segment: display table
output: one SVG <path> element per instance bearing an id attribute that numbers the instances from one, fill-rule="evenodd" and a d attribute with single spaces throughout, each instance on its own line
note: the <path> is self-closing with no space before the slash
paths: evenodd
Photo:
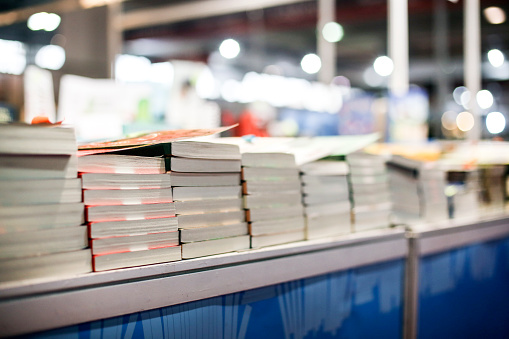
<path id="1" fill-rule="evenodd" d="M 427 225 L 415 226 L 409 234 L 409 257 L 407 269 L 407 281 L 405 323 L 405 338 L 509 338 L 509 218 L 505 215 L 484 217 L 477 221 L 459 220 L 449 221 L 431 226 Z"/>
<path id="2" fill-rule="evenodd" d="M 289 335 L 300 338 L 308 333 L 338 335 L 339 331 L 347 336 L 352 333 L 370 335 L 382 331 L 400 337 L 402 333 L 404 268 L 409 247 L 403 227 L 358 233 L 327 240 L 308 241 L 268 248 L 115 271 L 93 273 L 65 279 L 40 281 L 24 284 L 5 285 L 0 288 L 0 335 L 5 336 L 31 333 L 35 337 L 63 335 L 67 337 L 91 337 L 99 334 L 124 338 L 137 337 L 205 337 L 257 338 L 261 336 L 279 338 Z"/>

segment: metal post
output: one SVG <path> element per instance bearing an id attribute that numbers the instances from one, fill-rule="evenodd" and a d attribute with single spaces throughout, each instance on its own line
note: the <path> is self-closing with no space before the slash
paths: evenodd
<path id="1" fill-rule="evenodd" d="M 410 232 L 407 233 L 408 242 L 408 255 L 406 264 L 405 275 L 404 302 L 404 310 L 403 339 L 415 339 L 417 335 L 418 299 L 419 259 L 418 243 L 419 241 L 418 237 Z"/>
<path id="2" fill-rule="evenodd" d="M 389 34 L 388 38 L 389 56 L 392 60 L 394 64 L 394 69 L 389 82 L 389 90 L 394 94 L 398 96 L 406 95 L 409 87 L 409 70 L 408 35 L 408 0 L 388 0 L 389 10 Z"/>
<path id="3" fill-rule="evenodd" d="M 318 13 L 317 36 L 317 51 L 322 63 L 322 66 L 318 75 L 318 80 L 325 83 L 330 83 L 335 75 L 335 61 L 336 54 L 335 44 L 325 40 L 322 34 L 322 29 L 326 23 L 335 21 L 335 0 L 318 0 Z"/>
<path id="4" fill-rule="evenodd" d="M 474 127 L 467 134 L 468 139 L 473 140 L 479 140 L 481 135 L 481 124 L 480 109 L 477 103 L 476 94 L 481 90 L 481 54 L 480 25 L 480 0 L 465 0 L 464 5 L 464 81 L 466 86 L 470 93 L 469 111 L 474 115 Z"/>

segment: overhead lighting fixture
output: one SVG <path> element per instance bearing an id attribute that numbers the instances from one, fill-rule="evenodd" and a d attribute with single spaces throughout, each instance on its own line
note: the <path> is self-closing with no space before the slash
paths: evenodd
<path id="1" fill-rule="evenodd" d="M 394 68 L 393 60 L 386 56 L 380 56 L 375 60 L 373 65 L 375 72 L 381 76 L 389 76 L 392 72 Z"/>
<path id="2" fill-rule="evenodd" d="M 301 61 L 301 67 L 304 71 L 305 72 L 309 74 L 314 74 L 318 72 L 321 68 L 322 64 L 321 65 L 321 60 L 319 56 L 315 54 L 311 53 L 304 56 Z"/>
<path id="3" fill-rule="evenodd" d="M 237 57 L 240 52 L 240 46 L 238 42 L 236 40 L 232 39 L 225 39 L 221 44 L 219 48 L 220 55 L 227 59 L 232 59 L 236 57 Z"/>
<path id="4" fill-rule="evenodd" d="M 322 30 L 322 35 L 326 41 L 333 43 L 338 42 L 342 39 L 344 35 L 344 31 L 342 26 L 339 23 L 335 22 L 329 22 L 324 25 L 324 26 Z"/>
<path id="5" fill-rule="evenodd" d="M 502 8 L 494 6 L 486 8 L 485 8 L 483 12 L 486 19 L 489 23 L 494 24 L 501 24 L 505 22 L 506 20 L 506 16 L 505 12 Z"/>
<path id="6" fill-rule="evenodd" d="M 492 49 L 487 53 L 488 59 L 488 60 L 493 67 L 497 68 L 503 65 L 505 61 L 505 57 L 503 53 L 500 50 L 496 49 Z"/>
<path id="7" fill-rule="evenodd" d="M 66 56 L 65 51 L 62 47 L 55 45 L 48 45 L 42 47 L 37 53 L 35 57 L 35 64 L 42 68 L 53 70 L 57 70 L 61 69 L 65 62 Z"/>
<path id="8" fill-rule="evenodd" d="M 54 31 L 60 24 L 61 20 L 60 16 L 54 13 L 40 12 L 34 14 L 30 16 L 27 22 L 28 28 L 33 31 L 41 30 L 50 31 Z"/>
<path id="9" fill-rule="evenodd" d="M 491 134 L 498 134 L 502 132 L 505 128 L 506 124 L 506 120 L 503 114 L 499 112 L 491 112 L 487 115 L 486 120 L 486 126 L 488 130 Z"/>

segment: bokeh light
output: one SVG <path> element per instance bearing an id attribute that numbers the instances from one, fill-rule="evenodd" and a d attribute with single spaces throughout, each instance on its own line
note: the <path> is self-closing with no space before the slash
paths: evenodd
<path id="1" fill-rule="evenodd" d="M 232 39 L 225 39 L 221 44 L 219 48 L 220 55 L 227 59 L 232 59 L 238 56 L 240 52 L 240 46 L 238 42 L 236 40 Z"/>
<path id="2" fill-rule="evenodd" d="M 375 72 L 381 76 L 387 76 L 391 74 L 394 68 L 394 66 L 393 62 L 389 57 L 385 56 L 379 56 L 375 61 L 373 65 Z"/>
<path id="3" fill-rule="evenodd" d="M 499 112 L 491 112 L 487 115 L 486 120 L 486 126 L 488 130 L 491 134 L 498 134 L 502 132 L 505 128 L 506 124 L 506 120 L 503 114 Z"/>
<path id="4" fill-rule="evenodd" d="M 464 112 L 459 113 L 457 117 L 456 118 L 456 123 L 458 127 L 458 129 L 464 132 L 470 131 L 474 126 L 474 119 L 473 115 L 469 112 L 464 111 Z"/>
<path id="5" fill-rule="evenodd" d="M 309 74 L 314 74 L 318 72 L 321 68 L 321 60 L 319 56 L 311 53 L 304 56 L 301 61 L 301 66 L 304 71 Z"/>

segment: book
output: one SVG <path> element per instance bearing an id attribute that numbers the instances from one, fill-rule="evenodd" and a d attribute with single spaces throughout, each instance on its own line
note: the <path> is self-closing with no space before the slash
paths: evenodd
<path id="1" fill-rule="evenodd" d="M 254 236 L 251 237 L 251 248 L 259 248 L 264 247 L 284 244 L 294 242 L 305 240 L 305 230 L 304 229 L 300 230 L 292 231 L 281 233 L 269 234 Z"/>
<path id="2" fill-rule="evenodd" d="M 301 184 L 300 180 L 287 181 L 275 182 L 271 182 L 249 181 L 243 182 L 242 186 L 243 190 L 243 193 L 248 195 L 253 194 L 258 194 L 264 192 L 269 192 L 269 194 L 272 192 L 281 192 L 285 191 L 290 192 L 295 192 L 300 194 L 301 190 Z"/>
<path id="3" fill-rule="evenodd" d="M 194 228 L 198 227 L 215 226 L 240 223 L 245 221 L 245 216 L 244 211 L 229 211 L 231 212 L 207 213 L 201 214 L 181 215 L 177 215 L 179 229 Z"/>
<path id="4" fill-rule="evenodd" d="M 240 185 L 241 180 L 241 176 L 239 172 L 219 173 L 197 173 L 175 172 L 170 172 L 171 176 L 172 186 L 176 187 L 181 186 L 191 186 L 196 187 L 205 186 L 231 186 Z"/>
<path id="5" fill-rule="evenodd" d="M 252 208 L 246 211 L 246 219 L 251 222 L 255 221 L 272 220 L 277 219 L 290 218 L 296 216 L 303 215 L 304 209 L 302 204 L 295 205 L 285 206 L 274 208 Z"/>
<path id="6" fill-rule="evenodd" d="M 166 173 L 166 164 L 164 159 L 160 157 L 148 157 L 113 154 L 91 154 L 91 155 L 78 156 L 78 172 L 95 173 L 112 173 L 135 174 L 157 174 Z"/>
<path id="7" fill-rule="evenodd" d="M 130 252 L 150 249 L 175 246 L 179 245 L 179 232 L 162 232 L 160 233 L 156 233 L 139 235 L 125 236 L 116 236 L 112 237 L 91 239 L 90 244 L 93 256 L 123 252 Z"/>
<path id="8" fill-rule="evenodd" d="M 271 182 L 286 181 L 292 181 L 299 180 L 299 170 L 296 168 L 278 168 L 256 167 L 242 167 L 242 177 L 244 181 L 267 181 Z"/>
<path id="9" fill-rule="evenodd" d="M 246 235 L 248 234 L 248 226 L 246 222 L 241 222 L 243 223 L 238 223 L 218 226 L 208 227 L 201 227 L 185 229 L 180 229 L 180 239 L 181 243 L 186 243 L 209 240 L 218 239 L 237 236 Z"/>
<path id="10" fill-rule="evenodd" d="M 200 187 L 173 187 L 173 197 L 174 201 L 198 200 L 209 199 L 230 199 L 241 198 L 241 186 L 237 185 L 238 186 L 222 186 Z"/>
<path id="11" fill-rule="evenodd" d="M 305 194 L 331 195 L 346 196 L 346 200 L 350 197 L 348 196 L 349 190 L 348 183 L 346 177 L 337 177 L 338 180 L 336 182 L 332 182 L 328 184 L 315 183 L 309 184 L 303 184 L 302 189 L 302 193 Z"/>
<path id="12" fill-rule="evenodd" d="M 94 206 L 86 206 L 86 218 L 88 222 L 112 221 L 135 220 L 157 218 L 166 218 L 175 216 L 175 208 L 174 203 L 157 203 L 155 204 L 125 205 Z"/>
<path id="13" fill-rule="evenodd" d="M 244 208 L 248 209 L 253 208 L 276 207 L 290 205 L 296 205 L 301 203 L 302 199 L 301 193 L 297 191 L 283 192 L 271 192 L 271 194 L 266 194 L 244 195 L 243 198 L 244 204 Z"/>
<path id="14" fill-rule="evenodd" d="M 74 226 L 83 224 L 85 220 L 84 215 L 84 205 L 81 203 L 64 203 L 62 204 L 50 204 L 30 205 L 8 206 L 0 206 L 0 233 L 5 233 L 36 230 L 40 229 L 59 228 L 69 226 Z"/>
<path id="15" fill-rule="evenodd" d="M 189 259 L 225 253 L 237 251 L 246 250 L 250 248 L 250 238 L 247 234 L 243 236 L 239 236 L 219 239 L 202 241 L 187 243 L 182 244 L 182 259 Z"/>
<path id="16" fill-rule="evenodd" d="M 62 278 L 92 272 L 92 258 L 90 249 L 83 249 L 83 250 L 28 257 L 16 259 L 0 260 L 0 282 L 10 282 L 38 278 Z"/>
<path id="17" fill-rule="evenodd" d="M 352 233 L 352 227 L 350 215 L 350 211 L 346 213 L 342 213 L 326 215 L 322 215 L 310 218 L 307 218 L 306 239 L 316 239 L 320 238 L 337 236 Z"/>
<path id="18" fill-rule="evenodd" d="M 172 188 L 163 188 L 161 189 L 113 189 L 91 190 L 87 189 L 83 190 L 83 202 L 87 205 L 136 205 L 143 204 L 166 203 L 172 202 Z"/>
<path id="19" fill-rule="evenodd" d="M 334 202 L 341 202 L 349 200 L 349 196 L 348 192 L 339 192 L 337 193 L 316 194 L 310 195 L 303 195 L 303 201 L 304 205 L 308 206 L 309 205 L 313 205 L 326 204 Z"/>
<path id="20" fill-rule="evenodd" d="M 338 214 L 350 213 L 351 205 L 349 200 L 345 200 L 347 201 L 332 202 L 315 205 L 305 206 L 304 209 L 304 213 L 307 217 L 311 218 L 325 215 Z"/>
<path id="21" fill-rule="evenodd" d="M 300 166 L 300 171 L 307 175 L 321 176 L 330 175 L 341 175 L 346 176 L 349 172 L 349 168 L 348 164 L 344 161 L 330 160 L 319 160 L 304 164 Z"/>
<path id="22" fill-rule="evenodd" d="M 177 261 L 182 259 L 181 250 L 181 246 L 170 246 L 172 247 L 167 247 L 143 250 L 129 252 L 117 253 L 94 256 L 93 259 L 93 267 L 95 272 L 124 268 L 156 264 L 168 262 Z"/>
<path id="23" fill-rule="evenodd" d="M 39 155 L 43 154 L 62 155 L 75 155 L 77 150 L 77 146 L 74 129 L 66 126 L 56 125 L 38 124 L 34 125 L 18 123 L 0 123 L 0 154 L 28 154 Z"/>
<path id="24" fill-rule="evenodd" d="M 0 260 L 33 256 L 54 253 L 65 252 L 83 249 L 88 246 L 87 226 L 73 226 L 71 227 L 64 227 L 56 229 L 48 229 L 33 231 L 15 232 L 0 234 Z"/>
<path id="25" fill-rule="evenodd" d="M 250 152 L 242 153 L 242 166 L 247 167 L 257 167 L 280 168 L 297 168 L 294 155 L 290 153 L 274 152 Z"/>
<path id="26" fill-rule="evenodd" d="M 303 216 L 294 216 L 294 217 L 282 219 L 273 220 L 257 221 L 249 223 L 249 227 L 250 233 L 253 236 L 268 234 L 283 233 L 289 231 L 296 231 L 300 230 L 304 231 L 305 227 L 305 220 Z"/>
<path id="27" fill-rule="evenodd" d="M 83 190 L 84 189 L 156 189 L 171 188 L 172 182 L 171 177 L 169 173 L 163 174 L 145 174 L 141 175 L 137 174 L 100 173 L 99 173 L 81 173 L 82 185 Z"/>
<path id="28" fill-rule="evenodd" d="M 81 179 L 57 179 L 25 180 L 0 180 L 0 205 L 8 206 L 19 205 L 52 204 L 57 203 L 76 203 L 82 201 L 81 192 Z"/>
<path id="29" fill-rule="evenodd" d="M 178 231 L 177 217 L 167 217 L 165 218 L 144 219 L 136 220 L 108 221 L 100 222 L 93 222 L 89 223 L 89 235 L 92 239 L 97 238 L 116 237 L 147 234 L 153 233 L 170 232 Z"/>
<path id="30" fill-rule="evenodd" d="M 37 179 L 68 179 L 77 177 L 77 157 L 74 155 L 28 154 L 0 154 L 0 180 L 14 180 Z"/>
<path id="31" fill-rule="evenodd" d="M 236 211 L 240 211 L 243 207 L 243 203 L 242 199 L 238 198 L 231 199 L 215 199 L 197 200 L 177 201 L 175 202 L 176 214 L 182 215 L 183 214 L 199 214 L 221 212 Z"/>
<path id="32" fill-rule="evenodd" d="M 224 172 L 240 172 L 241 166 L 240 160 L 207 159 L 201 159 L 178 157 L 173 157 L 173 155 L 170 159 L 170 170 L 176 172 L 203 172 L 207 173 Z"/>

